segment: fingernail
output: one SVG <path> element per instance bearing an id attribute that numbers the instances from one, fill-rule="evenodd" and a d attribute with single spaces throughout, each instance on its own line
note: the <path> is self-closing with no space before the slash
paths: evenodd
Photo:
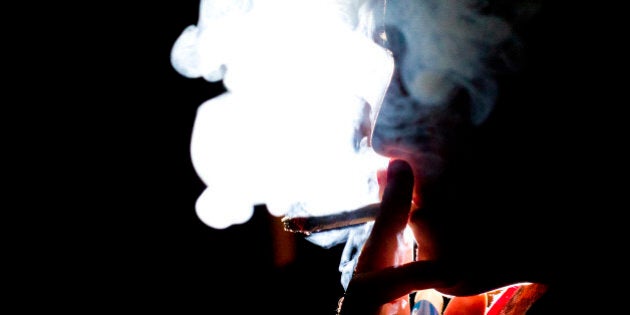
<path id="1" fill-rule="evenodd" d="M 430 302 L 427 300 L 418 300 L 414 305 L 412 309 L 411 315 L 440 315 L 438 311 L 434 305 Z"/>

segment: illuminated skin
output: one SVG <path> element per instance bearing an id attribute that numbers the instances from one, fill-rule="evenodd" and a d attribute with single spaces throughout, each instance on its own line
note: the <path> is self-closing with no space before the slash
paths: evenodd
<path id="1" fill-rule="evenodd" d="M 359 258 L 356 269 L 340 308 L 340 314 L 346 315 L 357 314 L 396 314 L 400 315 L 409 314 L 406 296 L 416 290 L 435 289 L 442 293 L 454 296 L 444 311 L 443 315 L 469 314 L 484 314 L 487 297 L 482 293 L 514 283 L 524 282 L 530 280 L 548 280 L 540 277 L 518 261 L 509 261 L 511 269 L 498 268 L 496 258 L 492 255 L 483 255 L 484 244 L 478 243 L 475 249 L 478 255 L 465 257 L 457 256 L 457 252 L 470 252 L 463 246 L 470 246 L 469 242 L 448 243 L 432 237 L 426 230 L 436 231 L 436 225 L 432 226 L 418 214 L 410 213 L 410 207 L 414 186 L 413 172 L 409 164 L 401 160 L 394 160 L 389 166 L 387 184 L 382 199 L 382 210 Z M 396 240 L 408 224 L 412 228 L 417 242 L 432 247 L 433 257 L 422 257 L 428 253 L 420 250 L 418 260 L 398 266 L 395 261 L 398 250 L 403 249 Z M 521 251 L 522 247 L 515 246 L 511 248 L 500 248 L 501 255 L 508 257 Z M 456 261 L 443 257 L 458 257 Z M 397 308 L 396 312 L 390 311 Z M 421 208 L 417 212 L 425 210 Z"/>

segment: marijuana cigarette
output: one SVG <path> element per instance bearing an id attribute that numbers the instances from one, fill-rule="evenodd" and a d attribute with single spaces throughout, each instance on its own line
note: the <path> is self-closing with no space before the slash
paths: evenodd
<path id="1" fill-rule="evenodd" d="M 318 216 L 288 217 L 284 217 L 282 220 L 284 226 L 284 230 L 286 231 L 308 235 L 312 233 L 335 229 L 337 229 L 369 222 L 374 220 L 380 210 L 380 203 L 374 203 L 357 209 L 328 215 Z"/>

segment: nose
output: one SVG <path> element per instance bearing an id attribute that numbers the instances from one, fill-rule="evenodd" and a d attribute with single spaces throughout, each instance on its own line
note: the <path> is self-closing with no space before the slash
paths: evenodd
<path id="1" fill-rule="evenodd" d="M 453 160 L 466 144 L 472 125 L 469 114 L 470 102 L 468 94 L 464 88 L 455 88 L 443 104 L 427 106 L 403 91 L 399 77 L 395 76 L 390 86 L 376 119 L 371 137 L 371 143 L 375 152 L 391 158 L 403 159 L 412 165 L 417 181 L 427 181 L 439 176 L 447 165 Z"/>
<path id="2" fill-rule="evenodd" d="M 464 138 L 470 131 L 471 121 L 471 99 L 467 88 L 457 83 L 459 80 L 443 71 L 431 70 L 427 68 L 417 68 L 411 60 L 417 57 L 417 52 L 410 51 L 409 30 L 404 32 L 404 23 L 400 25 L 386 25 L 384 30 L 387 35 L 386 47 L 391 53 L 394 60 L 394 72 L 374 122 L 370 142 L 375 152 L 388 157 L 405 160 L 412 166 L 416 182 L 429 181 L 439 176 L 452 158 L 460 145 L 466 142 Z"/>

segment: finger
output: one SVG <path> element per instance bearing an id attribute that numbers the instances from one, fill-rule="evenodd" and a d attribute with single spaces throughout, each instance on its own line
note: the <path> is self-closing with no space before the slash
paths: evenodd
<path id="1" fill-rule="evenodd" d="M 405 160 L 392 160 L 389 164 L 387 172 L 387 183 L 382 198 L 381 206 L 383 208 L 380 214 L 380 219 L 400 219 L 399 224 L 405 225 L 409 213 L 413 191 L 414 181 L 414 175 L 411 167 Z"/>
<path id="2" fill-rule="evenodd" d="M 487 303 L 487 295 L 484 293 L 476 295 L 468 296 L 454 297 L 450 300 L 445 310 L 444 311 L 443 315 L 484 315 L 486 311 Z"/>
<path id="3" fill-rule="evenodd" d="M 402 297 L 407 297 L 411 292 L 420 290 L 450 286 L 451 269 L 438 262 L 434 261 L 415 261 L 396 267 L 390 267 L 380 270 L 366 272 L 355 275 L 349 284 L 344 300 L 341 314 L 345 315 L 352 314 L 379 314 L 373 311 L 383 305 Z"/>
<path id="4" fill-rule="evenodd" d="M 370 235 L 364 245 L 355 270 L 357 274 L 370 271 L 378 270 L 410 261 L 412 257 L 412 240 L 404 238 L 404 231 L 407 224 L 410 209 L 414 180 L 412 170 L 409 164 L 401 160 L 392 160 L 388 168 L 387 183 L 382 198 L 380 211 L 375 221 Z"/>
<path id="5" fill-rule="evenodd" d="M 363 274 L 406 263 L 413 260 L 413 239 L 409 236 L 405 237 L 405 231 L 411 206 L 411 198 L 413 190 L 413 174 L 410 165 L 401 160 L 392 160 L 388 168 L 387 181 L 380 205 L 380 211 L 376 218 L 370 235 L 364 245 L 355 268 L 355 272 L 340 306 L 340 314 L 359 314 L 363 315 L 374 314 L 396 314 L 400 315 L 409 314 L 410 309 L 408 298 L 403 295 L 394 296 L 388 295 L 384 292 L 376 292 L 380 296 L 374 301 L 371 296 L 374 292 L 361 290 L 361 282 L 357 285 L 353 284 L 355 278 Z"/>

